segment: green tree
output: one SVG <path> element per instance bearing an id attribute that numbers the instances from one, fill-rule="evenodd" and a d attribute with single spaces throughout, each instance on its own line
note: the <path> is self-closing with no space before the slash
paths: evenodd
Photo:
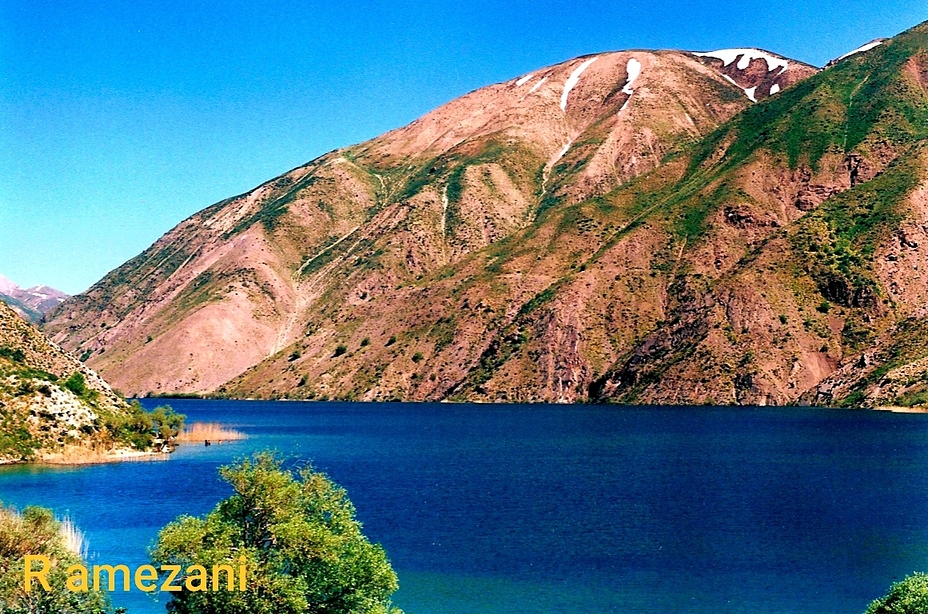
<path id="1" fill-rule="evenodd" d="M 928 614 L 928 574 L 922 573 L 916 573 L 892 585 L 887 595 L 871 603 L 865 614 Z"/>
<path id="2" fill-rule="evenodd" d="M 177 435 L 183 427 L 186 416 L 175 412 L 170 406 L 159 406 L 150 412 L 145 410 L 138 401 L 133 400 L 130 404 L 128 413 L 107 415 L 104 420 L 105 425 L 110 433 L 113 442 L 126 443 L 140 450 L 148 450 L 153 446 L 154 438 L 158 437 L 167 442 Z"/>
<path id="3" fill-rule="evenodd" d="M 168 440 L 177 436 L 183 427 L 186 416 L 175 412 L 170 406 L 159 406 L 152 411 L 151 416 L 154 430 L 158 436 L 165 440 Z"/>
<path id="4" fill-rule="evenodd" d="M 84 564 L 79 553 L 81 548 L 81 536 L 70 524 L 57 521 L 50 510 L 38 507 L 28 507 L 21 514 L 12 509 L 0 506 L 0 614 L 102 614 L 110 611 L 109 600 L 104 593 L 98 591 L 78 592 L 66 588 L 67 570 L 70 565 Z M 43 555 L 48 557 L 51 567 L 46 577 L 50 590 L 46 590 L 38 581 L 27 593 L 25 585 L 25 559 L 27 555 Z M 42 568 L 40 563 L 33 561 L 30 566 L 34 572 Z"/>
<path id="5" fill-rule="evenodd" d="M 203 518 L 182 516 L 163 529 L 150 555 L 155 565 L 202 565 L 208 569 L 217 564 L 233 565 L 237 570 L 244 560 L 247 570 L 246 591 L 215 590 L 203 592 L 184 590 L 174 593 L 167 611 L 177 614 L 293 614 L 304 613 L 347 614 L 401 614 L 388 600 L 399 585 L 382 547 L 371 543 L 364 536 L 347 493 L 322 474 L 306 468 L 295 474 L 283 468 L 273 454 L 265 452 L 220 469 L 221 477 L 232 486 L 234 493 Z"/>

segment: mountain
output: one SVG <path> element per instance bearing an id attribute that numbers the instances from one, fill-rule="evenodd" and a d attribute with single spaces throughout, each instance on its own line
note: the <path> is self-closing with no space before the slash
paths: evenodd
<path id="1" fill-rule="evenodd" d="M 473 254 L 526 229 L 548 209 L 601 196 L 625 181 L 657 166 L 664 155 L 690 145 L 752 103 L 743 90 L 760 74 L 767 93 L 774 82 L 784 88 L 815 72 L 814 68 L 751 49 L 732 69 L 739 82 L 719 71 L 723 61 L 681 52 L 620 52 L 579 58 L 467 94 L 405 127 L 366 143 L 327 154 L 244 195 L 216 204 L 183 222 L 140 255 L 55 312 L 45 330 L 124 389 L 133 393 L 213 391 L 245 370 L 281 353 L 286 357 L 311 346 L 331 355 L 345 333 L 325 326 L 317 314 L 347 309 L 336 318 L 354 321 L 381 304 L 404 303 L 409 292 L 440 270 L 466 261 Z M 407 314 L 393 312 L 399 321 L 382 325 L 401 334 Z"/>
<path id="2" fill-rule="evenodd" d="M 928 288 L 917 268 L 926 266 L 924 137 L 928 136 L 928 24 L 900 35 L 856 51 L 822 71 L 762 50 L 738 49 L 702 53 L 629 51 L 582 57 L 473 92 L 372 141 L 335 151 L 244 194 L 214 205 L 182 222 L 153 246 L 50 314 L 45 330 L 131 393 L 200 392 L 249 397 L 689 403 L 919 404 L 922 319 Z M 888 376 L 899 380 L 890 399 L 874 393 Z"/>
<path id="3" fill-rule="evenodd" d="M 23 319 L 11 308 L 0 301 L 0 464 L 19 461 L 42 460 L 54 462 L 74 462 L 101 459 L 108 456 L 138 453 L 128 430 L 140 411 L 130 406 L 96 373 L 43 336 L 41 332 Z"/>
<path id="4" fill-rule="evenodd" d="M 19 288 L 15 283 L 0 274 L 0 294 L 8 294 Z"/>
<path id="5" fill-rule="evenodd" d="M 49 286 L 39 285 L 24 290 L 8 279 L 0 275 L 0 300 L 10 306 L 21 316 L 34 323 L 39 323 L 45 314 L 65 301 L 70 296 Z"/>

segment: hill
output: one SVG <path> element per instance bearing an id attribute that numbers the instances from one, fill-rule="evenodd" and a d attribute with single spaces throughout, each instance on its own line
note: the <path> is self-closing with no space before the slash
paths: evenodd
<path id="1" fill-rule="evenodd" d="M 8 306 L 0 302 L 0 463 L 42 460 L 49 462 L 86 462 L 143 454 L 153 446 L 151 417 L 139 407 L 130 405 L 93 371 L 44 337 L 36 328 L 22 319 Z"/>
<path id="2" fill-rule="evenodd" d="M 922 403 L 921 329 L 927 287 L 919 271 L 926 247 L 924 139 L 928 131 L 928 27 L 924 24 L 844 57 L 823 71 L 754 48 L 698 53 L 630 51 L 583 57 L 474 92 L 378 139 L 333 152 L 242 195 L 214 205 L 180 224 L 150 248 L 50 315 L 48 332 L 132 393 L 180 391 L 271 398 L 423 399 L 773 404 L 808 402 L 825 404 Z"/>

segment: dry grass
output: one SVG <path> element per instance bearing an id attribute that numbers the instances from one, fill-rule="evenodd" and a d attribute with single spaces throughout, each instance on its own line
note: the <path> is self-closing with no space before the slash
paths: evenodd
<path id="1" fill-rule="evenodd" d="M 65 516 L 60 522 L 59 533 L 63 541 L 65 548 L 74 554 L 86 559 L 87 551 L 87 546 L 84 535 L 74 524 L 69 517 Z"/>
<path id="2" fill-rule="evenodd" d="M 6 507 L 0 502 L 0 558 L 8 560 L 22 557 L 27 554 L 38 554 L 59 547 L 77 556 L 85 558 L 88 550 L 85 537 L 68 516 L 59 519 L 54 517 L 51 511 L 43 508 L 32 508 L 34 513 L 25 515 L 14 508 Z M 0 599 L 0 611 L 7 612 L 3 607 Z"/>
<path id="3" fill-rule="evenodd" d="M 232 429 L 225 428 L 220 423 L 208 423 L 196 422 L 186 426 L 182 432 L 178 435 L 177 440 L 181 442 L 192 442 L 208 440 L 212 442 L 247 439 L 247 435 L 239 431 Z"/>
<path id="4" fill-rule="evenodd" d="M 73 465 L 96 464 L 134 460 L 166 460 L 169 455 L 150 451 L 139 451 L 126 448 L 113 448 L 100 446 L 88 447 L 70 445 L 54 451 L 41 454 L 35 461 L 42 464 Z"/>

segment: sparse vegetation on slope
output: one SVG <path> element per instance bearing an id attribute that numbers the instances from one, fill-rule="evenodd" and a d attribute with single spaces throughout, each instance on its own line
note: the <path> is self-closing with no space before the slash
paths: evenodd
<path id="1" fill-rule="evenodd" d="M 116 453 L 158 451 L 168 446 L 182 425 L 184 418 L 166 406 L 147 413 L 137 402 L 127 403 L 93 372 L 42 337 L 41 333 L 21 319 L 6 306 L 0 305 L 0 462 L 16 462 L 40 460 L 71 463 L 103 460 Z"/>
<path id="2" fill-rule="evenodd" d="M 919 193 L 927 178 L 922 144 L 928 135 L 928 36 L 925 24 L 820 72 L 791 61 L 778 93 L 751 105 L 741 89 L 782 78 L 759 65 L 735 75 L 736 66 L 679 52 L 623 52 L 598 56 L 561 109 L 561 88 L 577 61 L 549 68 L 542 85 L 507 82 L 473 92 L 394 132 L 324 157 L 184 222 L 144 255 L 56 313 L 48 330 L 105 371 L 133 393 L 186 392 L 269 398 L 430 399 L 556 401 L 610 400 L 674 403 L 791 403 L 812 397 L 825 404 L 867 404 L 873 400 L 870 383 L 849 383 L 858 360 L 881 362 L 901 322 L 920 319 L 928 291 L 917 270 L 928 264 Z M 642 65 L 633 95 L 623 91 L 631 58 Z M 903 386 L 895 397 L 900 403 L 921 403 L 918 389 Z M 845 378 L 823 393 L 835 373 Z"/>

